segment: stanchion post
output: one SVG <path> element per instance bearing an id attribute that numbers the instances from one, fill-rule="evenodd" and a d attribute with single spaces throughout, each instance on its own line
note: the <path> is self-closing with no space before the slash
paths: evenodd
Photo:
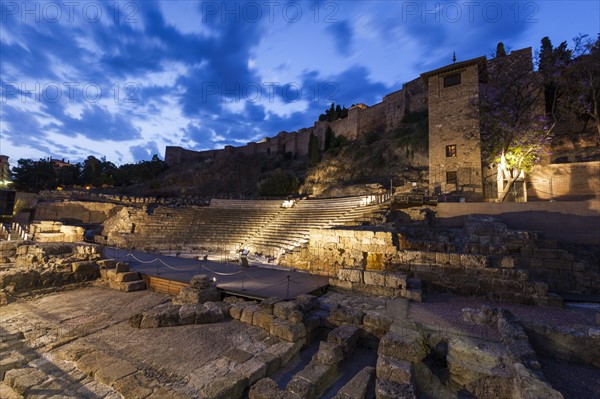
<path id="1" fill-rule="evenodd" d="M 242 267 L 242 286 L 241 284 L 242 291 L 245 291 L 244 287 L 245 275 L 245 271 Z"/>
<path id="2" fill-rule="evenodd" d="M 159 268 L 159 264 L 157 261 L 156 268 L 156 275 L 160 275 Z"/>

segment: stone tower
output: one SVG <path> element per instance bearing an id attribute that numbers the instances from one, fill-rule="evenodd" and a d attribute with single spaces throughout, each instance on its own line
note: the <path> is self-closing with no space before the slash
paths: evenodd
<path id="1" fill-rule="evenodd" d="M 480 57 L 470 60 L 454 63 L 421 75 L 427 88 L 428 94 L 429 124 L 429 189 L 431 194 L 450 194 L 472 201 L 482 200 L 483 195 L 482 170 L 478 97 L 481 81 L 486 64 L 486 57 Z"/>
<path id="2" fill-rule="evenodd" d="M 2 186 L 6 182 L 10 181 L 9 161 L 9 157 L 5 155 L 0 155 L 0 186 Z"/>

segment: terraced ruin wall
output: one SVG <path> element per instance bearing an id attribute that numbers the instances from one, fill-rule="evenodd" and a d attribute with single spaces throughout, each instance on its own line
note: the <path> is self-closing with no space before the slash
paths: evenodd
<path id="1" fill-rule="evenodd" d="M 565 250 L 530 247 L 532 241 L 526 238 L 521 242 L 508 242 L 502 245 L 481 244 L 469 245 L 469 253 L 448 248 L 435 251 L 425 246 L 421 248 L 413 242 L 406 242 L 405 237 L 391 232 L 354 229 L 312 229 L 308 246 L 283 258 L 282 264 L 336 278 L 340 270 L 348 268 L 368 271 L 401 272 L 407 276 L 423 280 L 427 287 L 452 291 L 462 295 L 472 295 L 510 302 L 556 306 L 561 305 L 561 298 L 552 293 L 576 290 L 592 293 L 600 292 L 599 274 L 577 260 Z M 482 242 L 490 241 L 490 237 L 472 236 Z"/>
<path id="2" fill-rule="evenodd" d="M 437 207 L 437 217 L 442 225 L 457 227 L 463 225 L 466 216 L 482 215 L 491 216 L 499 219 L 511 229 L 523 229 L 542 232 L 545 238 L 558 240 L 567 243 L 597 245 L 600 241 L 600 198 L 586 201 L 556 202 L 501 203 L 440 203 Z"/>
<path id="3" fill-rule="evenodd" d="M 70 201 L 62 202 L 41 202 L 37 204 L 35 215 L 35 220 L 58 221 L 66 221 L 87 224 L 98 224 L 102 223 L 110 217 L 118 212 L 122 207 L 111 203 Z"/>

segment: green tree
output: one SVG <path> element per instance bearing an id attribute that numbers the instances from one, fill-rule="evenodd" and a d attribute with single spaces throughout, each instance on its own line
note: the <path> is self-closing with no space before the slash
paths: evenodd
<path id="1" fill-rule="evenodd" d="M 324 151 L 326 151 L 332 147 L 335 137 L 335 135 L 333 131 L 330 126 L 328 126 L 325 134 L 324 147 Z"/>
<path id="2" fill-rule="evenodd" d="M 495 56 L 496 57 L 505 57 L 507 54 L 503 43 L 501 42 L 500 41 L 497 45 Z"/>
<path id="3" fill-rule="evenodd" d="M 19 159 L 16 165 L 12 170 L 15 187 L 19 190 L 37 192 L 40 190 L 53 189 L 57 187 L 57 176 L 51 163 L 42 159 L 35 161 L 28 159 Z"/>
<path id="4" fill-rule="evenodd" d="M 84 162 L 82 173 L 82 180 L 83 184 L 90 185 L 97 187 L 101 187 L 104 185 L 114 185 L 115 181 L 115 177 L 117 170 L 116 166 L 112 163 L 108 161 L 103 156 L 100 160 L 93 156 L 88 156 Z"/>
<path id="5" fill-rule="evenodd" d="M 548 115 L 556 118 L 557 103 L 564 89 L 562 74 L 564 70 L 571 60 L 571 50 L 567 50 L 567 42 L 562 42 L 558 47 L 554 48 L 549 38 L 545 36 L 541 41 L 541 46 L 539 54 L 538 72 L 542 75 L 544 87 L 545 110 Z"/>
<path id="6" fill-rule="evenodd" d="M 335 105 L 336 104 L 332 103 L 328 113 L 329 121 L 329 122 L 333 122 L 334 121 L 337 119 L 335 109 Z"/>
<path id="7" fill-rule="evenodd" d="M 262 196 L 287 196 L 298 192 L 299 186 L 299 180 L 294 176 L 277 169 L 267 180 L 265 180 L 261 185 L 259 189 L 259 194 Z"/>

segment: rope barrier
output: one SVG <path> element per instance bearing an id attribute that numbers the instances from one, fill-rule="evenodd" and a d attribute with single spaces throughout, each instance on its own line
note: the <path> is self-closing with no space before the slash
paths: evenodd
<path id="1" fill-rule="evenodd" d="M 198 267 L 194 265 L 188 268 L 177 268 L 173 266 L 171 266 L 166 263 L 160 258 L 158 258 L 159 262 L 161 263 L 167 267 L 173 270 L 180 271 L 187 271 L 192 270 L 197 268 Z"/>
<path id="2" fill-rule="evenodd" d="M 245 273 L 245 276 L 261 284 L 267 284 L 266 286 L 256 289 L 258 290 L 262 290 L 281 283 L 287 280 L 288 283 L 299 284 L 303 284 L 311 279 L 310 274 L 307 278 L 299 280 L 291 279 L 287 276 L 274 282 L 262 280 L 252 276 L 249 272 L 242 268 L 238 271 L 230 273 L 217 272 L 200 263 L 200 267 L 211 273 L 221 276 L 230 276 L 237 275 L 241 273 Z M 168 268 L 178 271 L 189 271 L 198 267 L 194 265 L 188 268 L 178 268 L 168 264 L 159 257 L 148 261 L 144 261 L 138 258 L 132 253 L 128 253 L 124 258 L 130 257 L 139 262 L 144 264 L 148 264 L 157 262 L 161 263 Z"/>
<path id="3" fill-rule="evenodd" d="M 246 273 L 246 277 L 247 276 L 251 279 L 260 283 L 267 284 L 272 282 L 268 281 L 261 280 L 251 276 L 249 273 Z M 288 278 L 287 277 L 274 283 L 275 284 L 280 283 L 278 282 L 284 281 Z"/>
<path id="4" fill-rule="evenodd" d="M 165 262 L 159 257 L 149 261 L 144 261 L 138 258 L 134 255 L 130 253 L 125 256 L 127 257 L 131 256 L 134 259 L 139 262 L 144 264 L 148 264 L 157 262 L 161 263 L 168 268 L 178 271 L 187 271 L 192 270 L 196 268 L 196 266 L 192 266 L 188 268 L 178 268 L 170 265 Z"/>
<path id="5" fill-rule="evenodd" d="M 130 256 L 137 261 L 141 263 L 148 264 L 156 262 L 160 258 L 156 258 L 152 260 L 148 261 L 144 261 L 138 258 L 134 255 L 131 253 L 129 253 L 125 256 L 126 258 Z"/>

